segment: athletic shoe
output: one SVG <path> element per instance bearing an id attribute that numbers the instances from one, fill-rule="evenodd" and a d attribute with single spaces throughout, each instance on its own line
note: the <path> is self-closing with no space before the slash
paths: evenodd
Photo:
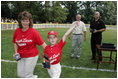
<path id="1" fill-rule="evenodd" d="M 71 59 L 74 58 L 74 54 L 73 53 L 70 57 Z"/>
<path id="2" fill-rule="evenodd" d="M 77 59 L 79 59 L 81 57 L 77 55 L 76 58 Z"/>
<path id="3" fill-rule="evenodd" d="M 37 75 L 33 75 L 32 79 L 33 78 L 37 78 L 38 76 Z"/>

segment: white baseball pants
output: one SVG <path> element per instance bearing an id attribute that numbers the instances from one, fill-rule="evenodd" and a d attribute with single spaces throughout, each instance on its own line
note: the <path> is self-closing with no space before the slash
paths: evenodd
<path id="1" fill-rule="evenodd" d="M 51 78 L 59 78 L 61 74 L 61 66 L 59 62 L 58 64 L 52 65 L 51 65 L 50 69 L 47 69 L 49 74 Z"/>

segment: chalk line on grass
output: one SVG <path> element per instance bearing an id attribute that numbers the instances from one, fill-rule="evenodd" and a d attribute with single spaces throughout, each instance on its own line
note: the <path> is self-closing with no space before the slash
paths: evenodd
<path id="1" fill-rule="evenodd" d="M 118 72 L 115 70 L 103 69 L 90 68 L 84 67 L 78 67 L 72 66 L 60 65 L 65 68 L 76 69 L 86 70 L 95 71 L 100 71 L 113 72 Z M 2 62 L 15 62 L 16 64 L 16 61 L 7 60 L 1 59 Z M 37 65 L 41 65 L 41 63 L 37 63 Z"/>

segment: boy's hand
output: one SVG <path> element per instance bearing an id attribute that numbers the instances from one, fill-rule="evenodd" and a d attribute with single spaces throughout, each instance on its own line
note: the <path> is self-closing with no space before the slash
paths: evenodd
<path id="1" fill-rule="evenodd" d="M 62 38 L 63 42 L 67 39 L 67 37 L 71 34 L 73 30 L 79 23 L 78 22 L 74 22 L 76 23 L 72 24 L 72 28 L 71 26 L 70 29 L 66 32 Z"/>
<path id="2" fill-rule="evenodd" d="M 46 61 L 42 63 L 43 68 L 50 68 L 50 61 Z"/>
<path id="3" fill-rule="evenodd" d="M 42 62 L 42 66 L 43 68 L 47 68 L 50 69 L 50 61 L 47 55 L 44 54 L 43 57 L 44 57 L 44 61 Z"/>

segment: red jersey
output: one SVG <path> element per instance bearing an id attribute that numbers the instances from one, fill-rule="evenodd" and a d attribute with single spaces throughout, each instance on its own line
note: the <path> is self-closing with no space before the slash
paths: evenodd
<path id="1" fill-rule="evenodd" d="M 37 56 L 39 52 L 37 47 L 36 46 L 36 45 L 40 45 L 39 46 L 43 44 L 44 42 L 40 35 L 35 29 L 31 28 L 30 27 L 27 31 L 23 32 L 22 29 L 18 28 L 17 28 L 14 33 L 13 39 L 12 42 L 17 44 L 18 48 L 17 52 L 19 53 L 22 58 L 25 58 Z"/>
<path id="2" fill-rule="evenodd" d="M 49 59 L 51 64 L 53 65 L 59 63 L 61 58 L 62 53 L 62 49 L 66 43 L 67 42 L 63 42 L 63 40 L 59 40 L 61 41 L 53 46 L 47 45 L 44 50 L 44 54 L 46 54 L 47 55 Z"/>

